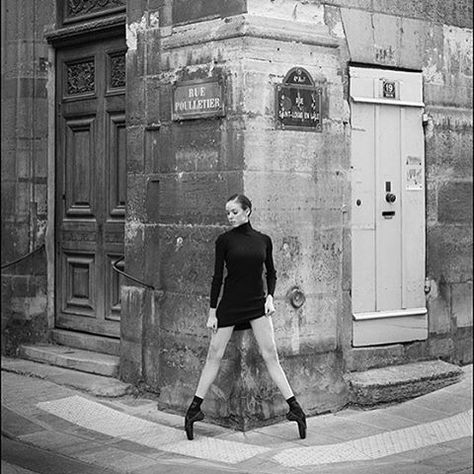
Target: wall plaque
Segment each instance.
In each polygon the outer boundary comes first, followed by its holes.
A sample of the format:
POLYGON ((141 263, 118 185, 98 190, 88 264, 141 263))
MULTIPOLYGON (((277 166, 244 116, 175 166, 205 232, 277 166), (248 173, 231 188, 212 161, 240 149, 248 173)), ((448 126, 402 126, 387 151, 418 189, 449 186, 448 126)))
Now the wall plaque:
POLYGON ((173 87, 172 116, 173 120, 183 120, 200 118, 219 117, 225 115, 223 88, 221 82, 217 80, 198 80, 178 83, 173 87))
POLYGON ((321 110, 323 89, 322 87, 316 87, 313 80, 307 71, 302 68, 293 68, 287 74, 282 84, 276 85, 276 127, 282 129, 303 130, 321 132, 322 130, 321 110))
POLYGON ((395 81, 388 80, 386 79, 382 79, 382 90, 383 98, 396 99, 397 97, 397 89, 396 85, 397 85, 395 81))

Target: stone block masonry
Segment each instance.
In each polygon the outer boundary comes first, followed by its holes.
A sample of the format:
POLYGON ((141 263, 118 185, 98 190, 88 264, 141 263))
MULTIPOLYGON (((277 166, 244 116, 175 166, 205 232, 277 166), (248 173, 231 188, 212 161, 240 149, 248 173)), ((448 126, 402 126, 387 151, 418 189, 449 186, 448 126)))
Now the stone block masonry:
MULTIPOLYGON (((346 403, 349 395, 342 375, 349 367, 356 370, 384 364, 384 356, 397 363, 439 356, 461 361, 470 358, 467 349, 453 350, 455 337, 467 342, 472 324, 466 293, 472 268, 467 264, 456 265, 456 251, 466 263, 467 214, 457 206, 473 182, 465 178, 470 162, 464 153, 473 148, 467 137, 473 125, 445 118, 462 115, 461 108, 469 107, 469 96, 465 94, 470 83, 467 35, 462 30, 473 11, 462 7, 465 17, 448 5, 431 9, 429 1, 407 7, 373 2, 314 2, 249 0, 245 2, 166 2, 152 11, 135 2, 129 13, 128 87, 132 100, 128 103, 129 147, 129 199, 126 229, 126 265, 162 291, 150 313, 143 312, 141 357, 134 362, 159 391, 162 407, 182 411, 192 397, 206 354, 210 336, 205 328, 215 238, 226 229, 222 206, 228 194, 244 191, 254 201, 253 225, 272 237, 278 274, 275 331, 282 361, 296 393, 311 413, 336 409, 346 403), (351 137, 347 61, 424 71, 425 101, 433 119, 427 127, 426 164, 428 195, 428 260, 432 279, 430 341, 363 354, 350 349, 350 216, 347 211, 350 201, 351 137), (304 67, 324 91, 322 133, 282 130, 275 128, 275 88, 293 66, 304 67), (226 107, 224 118, 173 121, 171 113, 173 85, 194 80, 223 80, 226 107), (461 231, 452 252, 443 236, 442 248, 434 249, 436 232, 447 235, 454 226, 461 231), (287 296, 293 287, 301 288, 307 300, 299 310, 291 306, 287 296), (457 68, 453 58, 458 54, 462 60, 457 68), (448 27, 436 23, 440 14, 448 27), (440 173, 449 165, 454 173, 440 173), (160 35, 153 24, 159 22, 160 35)), ((245 429, 282 416, 284 405, 266 372, 250 331, 233 335, 219 376, 204 404, 207 415, 221 423, 245 429)))
MULTIPOLYGON (((47 80, 47 45, 43 35, 43 29, 53 16, 54 1, 37 2, 33 5, 28 2, 2 2, 2 179, 2 265, 16 260, 44 244, 47 215, 47 145, 48 133, 46 84, 47 80)), ((48 335, 46 275, 46 256, 44 249, 21 262, 2 270, 2 354, 16 355, 20 343, 46 340, 48 335)))
MULTIPOLYGON (((225 21, 217 19, 175 27, 172 34, 161 36, 160 67, 148 73, 145 38, 147 12, 143 10, 142 19, 129 25, 128 30, 137 32, 127 55, 128 69, 132 74, 134 64, 142 64, 141 73, 130 82, 135 100, 129 104, 129 151, 134 154, 129 166, 130 193, 126 233, 126 266, 156 285, 163 293, 147 320, 143 314, 141 326, 144 359, 138 360, 138 346, 129 350, 136 354, 129 363, 155 384, 163 407, 183 410, 192 396, 207 353, 209 335, 205 327, 216 237, 226 229, 223 207, 229 194, 245 191, 255 202, 254 225, 274 238, 275 256, 281 275, 277 296, 278 318, 274 321, 283 362, 298 393, 312 412, 331 410, 344 403, 345 386, 342 380, 342 363, 336 351, 337 315, 342 305, 338 282, 341 278, 342 212, 346 182, 344 168, 348 163, 344 121, 346 109, 340 97, 342 85, 338 71, 337 44, 322 27, 318 28, 316 44, 303 44, 297 58, 289 42, 279 37, 281 21, 267 25, 250 17, 230 17, 225 21), (314 78, 325 86, 325 133, 277 132, 273 128, 275 86, 295 64, 307 67, 314 78), (170 96, 175 82, 206 79, 224 81, 225 118, 172 121, 170 96), (303 310, 294 312, 285 297, 287 291, 296 284, 303 286, 308 300, 303 310), (158 85, 157 100, 142 102, 146 83, 158 85), (244 41, 241 37, 247 23, 257 30, 244 41), (159 127, 151 129, 147 125, 148 115, 158 119, 159 127), (292 242, 295 260, 288 260, 288 242, 292 242), (311 56, 319 53, 319 67, 314 67, 311 56), (303 225, 295 235, 294 224, 303 225), (315 323, 324 329, 314 332, 315 323), (148 232, 156 239, 146 240, 148 232)), ((284 402, 269 378, 250 332, 234 334, 217 380, 206 399, 206 414, 219 422, 245 429, 281 416, 285 409, 284 402)), ((129 346, 137 325, 126 321, 134 316, 123 310, 123 340, 129 346)), ((177 5, 173 11, 174 19, 183 14, 177 5)), ((125 297, 127 302, 135 290, 130 289, 125 297)), ((132 372, 127 368, 123 375, 133 377, 132 372)))

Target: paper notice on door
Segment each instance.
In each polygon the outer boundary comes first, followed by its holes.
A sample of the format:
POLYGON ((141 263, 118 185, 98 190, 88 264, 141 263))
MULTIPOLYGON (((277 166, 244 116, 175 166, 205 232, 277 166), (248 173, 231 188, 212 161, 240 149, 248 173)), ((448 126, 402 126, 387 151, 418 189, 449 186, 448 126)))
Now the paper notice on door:
POLYGON ((421 157, 407 156, 406 167, 406 179, 406 190, 422 190, 423 188, 422 158, 421 157))

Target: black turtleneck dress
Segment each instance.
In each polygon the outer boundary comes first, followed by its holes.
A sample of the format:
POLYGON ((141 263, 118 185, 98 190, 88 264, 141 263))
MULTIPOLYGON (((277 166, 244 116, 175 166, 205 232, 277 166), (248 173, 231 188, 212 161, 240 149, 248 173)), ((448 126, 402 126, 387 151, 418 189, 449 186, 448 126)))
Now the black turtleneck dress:
POLYGON ((270 237, 253 229, 249 223, 245 223, 219 236, 216 241, 215 268, 211 289, 210 300, 211 308, 217 308, 218 327, 224 327, 235 326, 236 331, 251 328, 249 321, 265 315, 265 297, 263 279, 263 265, 265 265, 266 275, 267 293, 273 296, 276 282, 276 272, 274 266, 272 254, 272 243, 270 237), (224 264, 227 270, 222 297, 217 307, 217 304, 224 274, 224 264))

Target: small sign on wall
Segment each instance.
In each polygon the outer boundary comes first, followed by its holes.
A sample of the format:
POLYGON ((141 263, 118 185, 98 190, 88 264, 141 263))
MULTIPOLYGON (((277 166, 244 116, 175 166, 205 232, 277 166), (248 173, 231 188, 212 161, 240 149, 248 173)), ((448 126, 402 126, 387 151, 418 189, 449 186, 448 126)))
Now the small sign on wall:
POLYGON ((322 132, 322 121, 321 116, 323 87, 315 87, 314 81, 306 70, 297 67, 290 70, 287 74, 282 84, 277 85, 276 90, 276 124, 277 128, 281 129, 314 131, 318 132, 322 132))
POLYGON ((222 83, 217 80, 207 80, 200 80, 177 83, 173 89, 172 114, 172 119, 176 121, 191 119, 217 117, 225 116, 225 108, 222 83))
POLYGON ((423 190, 423 168, 422 161, 421 157, 415 156, 407 156, 406 167, 406 190, 423 190))
POLYGON ((399 95, 399 82, 391 79, 381 78, 379 81, 380 85, 379 86, 379 96, 385 99, 393 99, 398 100, 400 99, 399 95))

